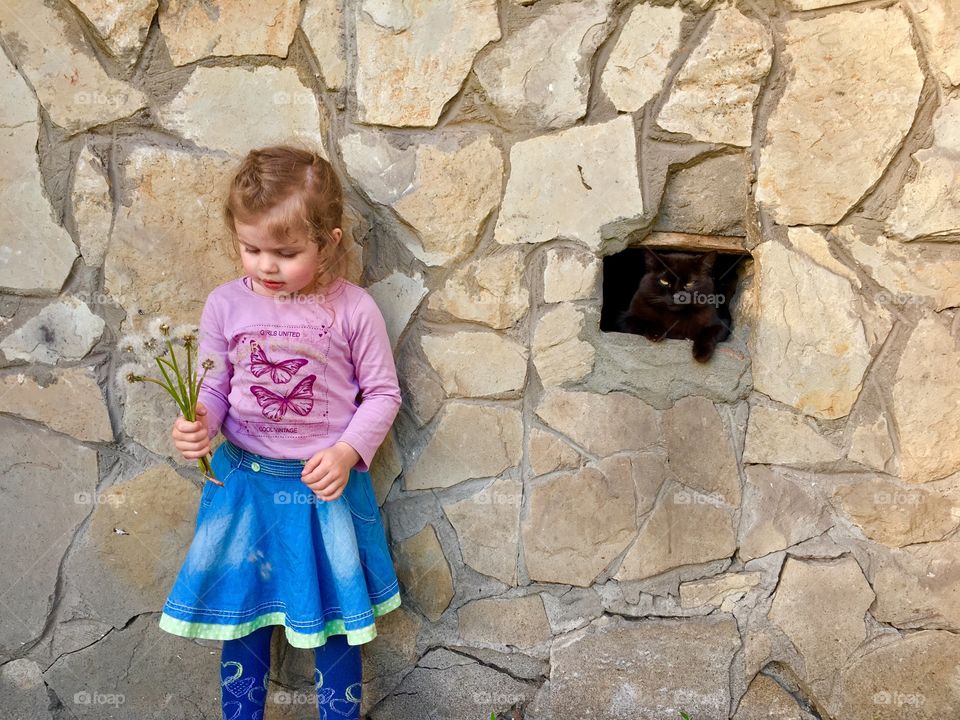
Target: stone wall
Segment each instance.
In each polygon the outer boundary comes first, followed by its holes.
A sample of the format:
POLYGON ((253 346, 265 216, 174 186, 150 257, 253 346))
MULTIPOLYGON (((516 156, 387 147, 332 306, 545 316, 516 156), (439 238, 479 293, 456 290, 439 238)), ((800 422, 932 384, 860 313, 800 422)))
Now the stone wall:
MULTIPOLYGON (((550 0, 165 0, 4 0, 0 5, 0 231, 0 414, 4 569, 0 592, 0 688, 5 712, 16 718, 218 718, 218 642, 189 642, 158 630, 156 619, 192 532, 200 481, 169 442, 172 405, 155 387, 114 382, 124 360, 118 339, 160 314, 195 323, 207 291, 237 274, 219 217, 226 174, 248 148, 295 139, 319 147, 347 181, 353 279, 369 287, 387 317, 406 399, 392 436, 378 454, 374 475, 404 589, 404 606, 380 621, 380 639, 365 648, 365 707, 373 718, 597 717, 788 718, 946 718, 960 710, 960 442, 960 246, 960 6, 953 0, 554 1, 550 0), (732 336, 705 366, 691 359, 690 343, 599 331, 604 258, 642 244, 741 252, 732 336)), ((284 647, 277 635, 268 718, 314 717, 309 653, 284 647)))

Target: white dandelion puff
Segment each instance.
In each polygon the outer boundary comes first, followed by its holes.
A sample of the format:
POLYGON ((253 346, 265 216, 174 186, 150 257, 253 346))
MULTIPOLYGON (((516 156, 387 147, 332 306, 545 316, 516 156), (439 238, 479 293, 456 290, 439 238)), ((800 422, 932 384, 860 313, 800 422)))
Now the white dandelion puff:
POLYGON ((119 366, 114 377, 116 387, 120 392, 125 392, 129 384, 136 381, 131 379, 131 377, 144 377, 146 374, 146 368, 139 362, 126 362, 119 366))
POLYGON ((150 320, 147 326, 147 332, 150 337, 164 343, 170 334, 171 323, 169 318, 164 316, 159 316, 150 320))

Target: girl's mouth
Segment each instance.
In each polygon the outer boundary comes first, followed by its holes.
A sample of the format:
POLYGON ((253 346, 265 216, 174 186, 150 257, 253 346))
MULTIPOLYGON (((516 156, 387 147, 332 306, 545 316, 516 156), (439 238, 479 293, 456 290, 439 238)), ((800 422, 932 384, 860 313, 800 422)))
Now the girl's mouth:
POLYGON ((282 286, 284 284, 281 282, 275 282, 271 281, 261 280, 261 283, 266 287, 272 289, 276 289, 282 286))

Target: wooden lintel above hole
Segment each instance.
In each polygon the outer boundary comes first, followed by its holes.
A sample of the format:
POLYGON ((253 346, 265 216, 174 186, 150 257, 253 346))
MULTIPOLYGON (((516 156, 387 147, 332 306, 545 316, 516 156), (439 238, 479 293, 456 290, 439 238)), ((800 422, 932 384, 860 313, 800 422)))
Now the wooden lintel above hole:
POLYGON ((651 232, 642 242, 639 246, 662 247, 700 252, 715 251, 740 254, 748 254, 745 244, 746 237, 728 236, 703 235, 669 232, 651 232))

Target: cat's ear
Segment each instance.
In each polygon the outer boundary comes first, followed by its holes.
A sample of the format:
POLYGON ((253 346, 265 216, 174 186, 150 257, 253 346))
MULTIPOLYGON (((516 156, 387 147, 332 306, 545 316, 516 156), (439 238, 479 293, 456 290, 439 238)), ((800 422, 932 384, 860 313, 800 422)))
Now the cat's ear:
POLYGON ((707 273, 712 272, 717 256, 717 251, 712 251, 701 256, 701 267, 703 271, 707 273))
POLYGON ((644 247, 644 267, 647 272, 659 270, 662 266, 663 262, 659 256, 649 247, 644 247))

